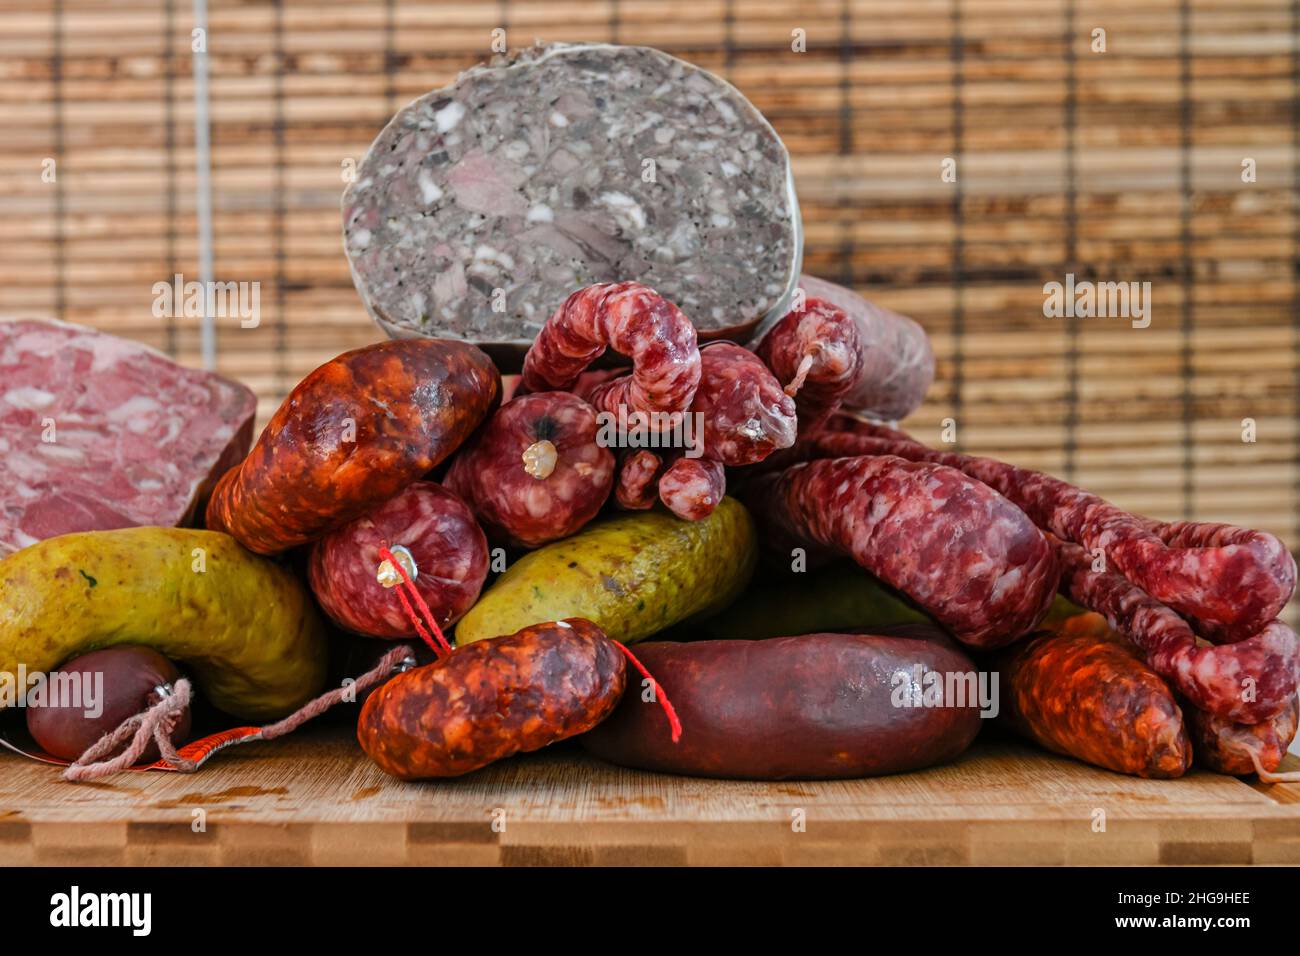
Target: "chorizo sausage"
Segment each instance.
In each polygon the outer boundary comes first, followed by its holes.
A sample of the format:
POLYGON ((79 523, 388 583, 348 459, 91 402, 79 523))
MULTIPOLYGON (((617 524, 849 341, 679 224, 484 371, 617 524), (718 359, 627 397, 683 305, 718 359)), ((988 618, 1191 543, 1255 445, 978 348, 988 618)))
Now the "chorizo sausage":
POLYGON ((695 328, 681 310, 649 287, 635 282, 593 284, 572 294, 546 322, 526 354, 523 367, 523 384, 529 391, 570 390, 584 370, 610 347, 633 360, 633 372, 595 386, 588 399, 599 410, 617 414, 620 405, 631 411, 650 414, 683 412, 689 408, 700 380, 700 360, 695 328))
POLYGON ((1148 664, 1195 707, 1234 723, 1257 723, 1278 713, 1295 694, 1300 675, 1300 642, 1292 630, 1275 620, 1253 636, 1241 642, 1216 646, 1198 645, 1194 632, 1180 616, 1115 571, 1093 571, 1093 557, 1078 544, 1052 539, 1063 570, 1061 589, 1073 602, 1103 615, 1113 628, 1142 649, 1148 664))
POLYGON ((516 753, 533 751, 591 729, 608 716, 623 693, 627 669, 620 649, 595 625, 579 617, 530 626, 508 636, 474 642, 432 664, 407 671, 388 681, 370 696, 360 714, 357 733, 362 749, 383 771, 405 780, 460 776, 516 753))
POLYGON ((1223 641, 1253 636, 1277 617, 1292 595, 1296 584, 1296 562, 1282 542, 1271 534, 1223 525, 1167 525, 1153 531, 1146 521, 1057 478, 988 458, 938 451, 913 440, 901 432, 839 415, 800 449, 804 455, 887 454, 950 465, 984 482, 1020 506, 1041 527, 1062 539, 1093 549, 1102 548, 1109 561, 1122 575, 1164 605, 1208 625, 1212 635, 1223 641))
POLYGON ((781 473, 759 477, 746 489, 745 500, 774 548, 807 541, 851 556, 866 570, 905 595, 967 645, 986 648, 1005 645, 1029 632, 1045 615, 1053 599, 1059 573, 1052 550, 1042 532, 1010 502, 985 485, 947 467, 883 456, 817 460, 792 466, 781 473))
POLYGON ((924 329, 913 319, 875 305, 848 288, 808 275, 802 275, 798 283, 806 296, 824 300, 844 310, 857 326, 859 343, 863 357, 862 370, 854 387, 843 399, 844 408, 884 420, 900 420, 915 411, 921 404, 934 378, 935 362, 933 351, 924 329))
POLYGON ((275 413, 245 460, 220 478, 206 509, 207 528, 228 532, 249 550, 262 554, 277 553, 308 542, 360 516, 421 477, 450 455, 470 434, 498 399, 501 377, 485 353, 470 344, 434 339, 407 339, 380 343, 344 353, 314 370, 296 386, 275 413))
POLYGON ((864 359, 858 328, 842 309, 822 299, 808 298, 802 309, 790 312, 767 333, 756 348, 756 353, 784 385, 785 392, 795 398, 799 436, 809 434, 822 424, 836 410, 863 375, 864 359))
POLYGON ((408 561, 407 573, 433 613, 440 628, 448 628, 474 605, 487 577, 489 561, 487 541, 468 506, 458 495, 430 481, 414 482, 374 510, 314 542, 308 562, 308 580, 322 608, 335 623, 348 630, 373 637, 394 639, 414 637, 417 633, 392 589, 400 579, 379 552, 387 547, 398 560, 408 561))
POLYGON ((1181 709, 1165 681, 1145 664, 1140 654, 1123 637, 1110 631, 1101 615, 1090 613, 1068 617, 1050 630, 999 652, 995 660, 1002 688, 999 722, 1050 750, 1114 771, 1146 778, 1179 778, 1189 767, 1193 754, 1181 709))
POLYGON ((1300 707, 1293 696, 1279 713, 1268 719, 1252 724, 1234 723, 1194 708, 1188 708, 1188 722, 1194 744, 1196 763, 1218 773, 1239 776, 1258 774, 1265 780, 1277 770, 1295 737, 1300 707))
POLYGON ((730 342, 715 342, 700 349, 701 381, 690 410, 698 415, 703 423, 703 455, 727 466, 747 465, 761 461, 777 450, 790 447, 795 441, 797 429, 796 404, 785 392, 777 378, 756 354, 730 342))
POLYGON ((517 397, 499 408, 488 421, 454 457, 445 479, 447 486, 466 499, 493 539, 530 548, 574 534, 599 512, 614 484, 614 452, 599 444, 596 409, 580 398, 564 392, 540 392, 517 397))
POLYGON ((645 449, 637 449, 625 454, 621 460, 615 486, 615 499, 618 506, 625 510, 643 510, 651 508, 655 503, 659 477, 663 469, 663 459, 657 454, 645 449))
POLYGON ((672 513, 683 520, 698 521, 707 518, 726 494, 726 482, 725 469, 720 462, 707 458, 692 459, 683 456, 677 458, 663 473, 658 482, 659 498, 672 513))
POLYGON ((666 716, 642 694, 628 692, 609 719, 579 739, 585 750, 620 766, 695 776, 758 780, 847 778, 910 771, 952 760, 968 747, 981 727, 979 701, 957 698, 957 682, 940 681, 943 696, 930 703, 904 698, 899 689, 911 692, 917 669, 942 674, 975 674, 975 665, 955 647, 903 637, 824 633, 757 641, 734 640, 642 643, 637 654, 672 699, 685 731, 679 743, 671 743, 666 716))

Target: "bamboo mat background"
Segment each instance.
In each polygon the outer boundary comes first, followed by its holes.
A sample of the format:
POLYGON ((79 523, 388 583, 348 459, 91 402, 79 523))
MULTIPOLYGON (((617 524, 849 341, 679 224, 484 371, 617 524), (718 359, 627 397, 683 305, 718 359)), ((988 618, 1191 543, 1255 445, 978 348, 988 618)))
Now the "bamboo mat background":
MULTIPOLYGON (((378 338, 354 293, 341 247, 338 205, 344 162, 357 159, 394 110, 488 55, 492 29, 505 28, 511 47, 542 40, 614 40, 655 45, 728 77, 767 114, 792 150, 807 229, 806 270, 853 286, 926 325, 940 361, 932 396, 906 426, 933 442, 944 417, 956 418, 960 445, 1068 476, 1127 507, 1159 516, 1224 520, 1271 529, 1300 546, 1300 216, 1300 2, 1290 0, 653 0, 462 2, 399 0, 211 0, 209 14, 216 280, 261 282, 261 327, 219 323, 219 368, 257 389, 264 419, 301 374, 336 353, 378 338), (1042 286, 1069 273, 1097 281, 1151 281, 1152 325, 1134 330, 1125 319, 1045 319, 1042 286), (958 159, 958 182, 941 181, 944 158, 958 159), (1257 182, 1241 182, 1244 158, 1257 161, 1257 182), (1257 421, 1258 441, 1242 442, 1244 418, 1257 421), (1093 29, 1105 29, 1107 53, 1091 50, 1093 29), (793 30, 806 31, 806 53, 791 50, 793 30)), ((56 315, 140 339, 198 365, 197 321, 152 317, 153 284, 179 273, 197 280, 190 4, 181 0, 0 0, 0 311, 56 315), (41 162, 57 160, 57 182, 42 182, 41 162)))

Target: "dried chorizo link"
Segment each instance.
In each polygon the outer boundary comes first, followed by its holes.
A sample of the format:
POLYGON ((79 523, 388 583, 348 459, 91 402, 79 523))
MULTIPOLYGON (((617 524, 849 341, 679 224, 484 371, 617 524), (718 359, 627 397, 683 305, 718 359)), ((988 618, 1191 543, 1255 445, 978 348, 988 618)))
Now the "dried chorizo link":
POLYGON ((405 780, 459 776, 516 753, 533 751, 591 729, 609 715, 625 690, 626 668, 622 652, 593 622, 573 617, 561 622, 536 624, 505 637, 472 642, 433 664, 409 670, 385 683, 367 699, 358 721, 358 739, 365 753, 386 772, 405 780))
POLYGON ((756 354, 730 342, 715 342, 700 350, 702 372, 700 385, 691 409, 703 422, 703 455, 727 466, 747 465, 761 461, 777 450, 790 447, 795 441, 797 429, 796 404, 785 392, 777 378, 756 354))
POLYGON ((660 477, 658 485, 659 498, 672 513, 683 520, 698 521, 708 517, 726 494, 726 480, 724 466, 719 462, 706 458, 693 459, 682 456, 673 461, 660 477))
POLYGON ((785 392, 795 398, 799 436, 808 434, 825 422, 852 390, 863 373, 864 361, 858 327, 842 309, 822 299, 808 298, 803 309, 790 312, 767 333, 756 348, 756 353, 784 385, 785 392))
POLYGON ((1123 634, 1143 651, 1150 666, 1173 685, 1193 706, 1230 721, 1253 724, 1277 714, 1296 693, 1300 672, 1300 642, 1293 631, 1278 621, 1269 622, 1260 632, 1236 644, 1214 646, 1198 645, 1194 632, 1178 614, 1114 571, 1093 571, 1093 556, 1081 546, 1054 538, 1053 542, 1062 567, 1061 591, 1076 603, 1102 614, 1114 629, 1123 634))
POLYGON ((988 458, 938 451, 913 440, 901 432, 837 414, 823 430, 801 445, 800 454, 813 457, 850 454, 896 454, 907 459, 937 462, 955 467, 991 486, 1021 507, 1038 525, 1065 540, 1103 551, 1113 568, 1162 603, 1208 626, 1209 636, 1228 641, 1252 636, 1276 618, 1293 594, 1296 582, 1296 563, 1281 541, 1271 534, 1223 525, 1187 524, 1162 525, 1151 531, 1146 521, 1060 479, 988 458))
POLYGON ((1057 587, 1058 567, 1044 534, 1014 505, 988 487, 951 468, 888 456, 818 460, 793 466, 780 473, 759 477, 746 489, 745 500, 773 546, 806 541, 851 555, 863 568, 906 595, 966 644, 979 647, 1003 646, 1030 631, 1044 617, 1057 587))
MULTIPOLYGON (((1193 708, 1188 708, 1187 719, 1193 742, 1196 762, 1214 772, 1239 776, 1257 773, 1264 782, 1277 782, 1279 778, 1274 776, 1295 737, 1300 707, 1296 697, 1292 697, 1280 712, 1267 720, 1252 724, 1235 723, 1193 708)), ((1281 779, 1294 780, 1293 774, 1281 779)))
POLYGON ((657 497, 658 479, 663 469, 663 460, 657 453, 644 449, 637 449, 625 454, 620 464, 615 487, 615 500, 619 507, 625 510, 644 510, 653 507, 657 497))
POLYGON ((1002 683, 1000 722, 1044 747, 1111 770, 1147 778, 1176 778, 1185 773, 1194 755, 1179 705, 1163 679, 1147 666, 1130 642, 1110 630, 1100 614, 1075 614, 1041 634, 1001 651, 995 661, 1002 683))
POLYGON ((275 413, 245 460, 220 478, 206 509, 207 528, 229 533, 251 551, 269 555, 309 542, 369 511, 433 469, 458 448, 498 400, 501 378, 486 354, 471 344, 434 339, 405 339, 380 343, 344 353, 314 370, 297 385, 275 413))
POLYGON ((597 514, 608 497, 614 481, 614 454, 598 443, 597 411, 584 400, 565 392, 541 392, 516 397, 501 407, 453 459, 444 483, 465 499, 494 539, 532 548, 574 534, 597 514))
POLYGON ((635 282, 596 284, 573 293, 548 320, 525 355, 522 381, 529 391, 570 390, 586 368, 609 348, 633 359, 633 374, 600 384, 593 389, 588 400, 599 409, 617 414, 619 406, 649 414, 681 412, 689 408, 700 380, 700 360, 694 325, 677 307, 649 287, 635 282))
POLYGON ((312 543, 308 566, 309 581, 316 598, 332 620, 342 627, 367 636, 395 639, 413 637, 417 634, 394 589, 400 578, 379 552, 386 547, 400 560, 408 562, 405 569, 441 627, 446 628, 462 617, 477 600, 489 570, 488 542, 467 504, 459 496, 436 483, 421 481, 411 485, 375 509, 312 543))

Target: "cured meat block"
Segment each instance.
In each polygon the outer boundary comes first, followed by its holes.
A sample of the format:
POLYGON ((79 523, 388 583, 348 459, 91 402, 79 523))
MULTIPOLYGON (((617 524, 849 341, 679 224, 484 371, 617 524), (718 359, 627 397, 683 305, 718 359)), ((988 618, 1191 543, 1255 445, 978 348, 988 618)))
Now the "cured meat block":
POLYGON ((546 320, 575 290, 593 283, 635 281, 650 286, 688 315, 703 337, 747 339, 759 322, 787 312, 802 260, 802 234, 787 151, 770 125, 743 95, 720 78, 654 49, 606 44, 556 44, 531 48, 467 71, 451 86, 429 93, 401 110, 374 141, 343 197, 344 242, 356 286, 371 315, 391 335, 457 338, 481 345, 506 372, 514 369, 546 320))
POLYGON ((50 320, 0 319, 0 556, 62 533, 147 525, 178 526, 187 522, 220 473, 239 462, 251 445, 256 399, 249 388, 211 373, 184 368, 153 349, 85 327, 50 320))

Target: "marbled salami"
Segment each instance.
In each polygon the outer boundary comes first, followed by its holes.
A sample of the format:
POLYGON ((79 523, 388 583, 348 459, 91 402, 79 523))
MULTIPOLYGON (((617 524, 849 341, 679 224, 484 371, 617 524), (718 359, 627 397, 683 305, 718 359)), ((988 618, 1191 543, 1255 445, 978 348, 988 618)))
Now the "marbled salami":
POLYGON ((979 479, 1017 504, 1040 526, 1065 540, 1103 551, 1114 568, 1161 603, 1208 626, 1207 637, 1226 640, 1250 638, 1275 619, 1295 591, 1296 563, 1283 543, 1271 534, 1226 526, 1200 523, 1160 525, 1126 512, 1095 495, 1046 474, 1006 464, 995 459, 940 451, 918 443, 902 432, 836 414, 824 430, 800 445, 801 458, 862 454, 894 454, 904 458, 946 464, 979 479))
POLYGON ((596 409, 579 397, 563 392, 540 392, 519 396, 502 406, 454 457, 444 483, 467 501, 494 540, 530 548, 571 535, 595 517, 607 499, 614 482, 615 459, 612 451, 599 445, 596 409))
POLYGON ((947 467, 881 456, 817 460, 793 466, 780 473, 758 477, 743 495, 771 548, 788 552, 790 543, 808 542, 849 555, 879 579, 905 594, 967 645, 985 648, 1004 646, 1029 632, 1044 616, 1054 597, 1059 571, 1047 539, 1017 507, 985 485, 947 467))
POLYGON ((706 458, 688 458, 680 455, 664 471, 658 482, 659 497, 663 504, 679 518, 690 521, 698 521, 708 517, 726 494, 726 480, 724 467, 720 462, 706 458))

